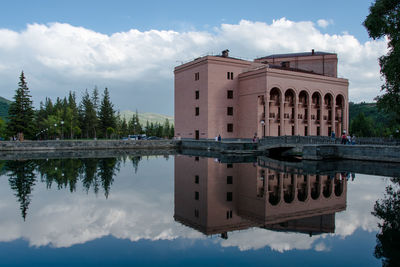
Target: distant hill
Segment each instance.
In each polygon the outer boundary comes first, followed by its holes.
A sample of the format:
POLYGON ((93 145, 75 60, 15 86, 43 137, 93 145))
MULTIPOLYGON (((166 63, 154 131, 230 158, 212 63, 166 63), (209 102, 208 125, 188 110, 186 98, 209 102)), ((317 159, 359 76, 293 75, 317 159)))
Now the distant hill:
MULTIPOLYGON (((165 121, 165 119, 168 119, 170 123, 174 123, 174 118, 175 117, 166 115, 153 113, 138 113, 140 123, 143 125, 145 125, 147 121, 155 123, 157 122, 163 124, 165 121)), ((128 122, 136 113, 136 112, 128 110, 127 110, 120 112, 121 118, 125 118, 128 122)))
POLYGON ((4 119, 6 119, 8 116, 9 105, 13 102, 2 97, 0 97, 0 117, 4 119))
POLYGON ((350 102, 349 105, 349 122, 351 122, 353 118, 355 118, 360 112, 364 113, 365 117, 370 117, 376 124, 385 125, 389 125, 392 119, 391 115, 384 112, 378 110, 376 103, 367 103, 363 102, 359 103, 354 103, 350 102))

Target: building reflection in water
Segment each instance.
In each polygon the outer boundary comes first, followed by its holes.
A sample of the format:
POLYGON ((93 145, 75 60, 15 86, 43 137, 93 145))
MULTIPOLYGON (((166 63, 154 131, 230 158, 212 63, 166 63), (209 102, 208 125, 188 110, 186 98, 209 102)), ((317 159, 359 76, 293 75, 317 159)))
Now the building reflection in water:
POLYGON ((227 238, 229 231, 239 230, 254 227, 283 231, 292 231, 310 234, 331 233, 335 232, 335 213, 346 209, 347 180, 339 173, 328 175, 286 173, 261 166, 256 163, 223 163, 211 158, 175 156, 175 210, 174 217, 176 221, 193 228, 207 235, 220 234, 222 238, 227 238))

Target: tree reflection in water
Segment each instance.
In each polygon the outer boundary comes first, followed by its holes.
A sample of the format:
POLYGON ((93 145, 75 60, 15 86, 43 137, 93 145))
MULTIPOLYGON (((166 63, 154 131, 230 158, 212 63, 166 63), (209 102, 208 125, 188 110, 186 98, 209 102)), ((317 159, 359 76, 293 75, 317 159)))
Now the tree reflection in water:
MULTIPOLYGON (((93 158, 75 159, 71 158, 69 159, 59 159, 4 161, 4 168, 0 166, 9 177, 9 184, 14 191, 19 203, 23 219, 26 219, 28 207, 31 201, 31 194, 36 181, 36 175, 40 175, 40 181, 47 184, 46 185, 49 190, 55 182, 58 189, 68 188, 72 192, 76 191, 76 187, 79 180, 80 180, 87 193, 92 189, 96 195, 102 187, 105 197, 108 198, 115 175, 119 172, 120 168, 121 158, 93 158)), ((140 157, 134 157, 132 160, 136 173, 140 157)))
POLYGON ((382 220, 378 225, 381 231, 377 235, 377 243, 374 254, 376 258, 382 259, 382 266, 400 266, 400 253, 399 255, 400 247, 400 178, 392 178, 391 180, 392 184, 386 187, 386 191, 384 199, 378 200, 375 204, 372 214, 382 220))
POLYGON ((9 182, 11 189, 15 191, 15 195, 18 199, 22 216, 25 221, 27 215, 27 211, 31 200, 31 194, 36 181, 36 176, 34 172, 36 165, 33 160, 25 160, 21 161, 11 161, 7 162, 6 166, 7 174, 9 177, 9 182))

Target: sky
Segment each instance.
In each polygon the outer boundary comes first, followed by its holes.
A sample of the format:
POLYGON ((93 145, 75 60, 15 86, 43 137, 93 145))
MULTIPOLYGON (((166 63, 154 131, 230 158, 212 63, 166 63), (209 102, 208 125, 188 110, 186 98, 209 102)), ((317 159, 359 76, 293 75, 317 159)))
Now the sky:
POLYGON ((349 80, 349 97, 352 102, 371 101, 380 93, 381 80, 377 58, 387 52, 386 39, 371 40, 362 24, 368 13, 372 0, 317 1, 305 0, 258 1, 254 0, 242 1, 207 1, 164 1, 150 0, 146 1, 60 0, 12 1, 0 0, 0 96, 11 100, 17 88, 20 72, 24 71, 36 108, 47 97, 52 98, 67 96, 69 91, 75 91, 79 100, 86 89, 90 91, 96 86, 101 93, 107 86, 116 110, 134 110, 173 115, 174 99, 173 95, 174 67, 203 55, 216 54, 228 48, 231 56, 252 60, 257 57, 278 53, 301 52, 314 50, 338 53, 338 75, 349 80))

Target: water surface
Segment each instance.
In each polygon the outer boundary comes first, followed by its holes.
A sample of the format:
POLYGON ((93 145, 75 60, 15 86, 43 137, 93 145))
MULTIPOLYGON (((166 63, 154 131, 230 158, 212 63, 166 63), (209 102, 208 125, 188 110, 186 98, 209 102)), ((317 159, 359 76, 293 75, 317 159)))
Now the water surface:
POLYGON ((380 266, 382 261, 374 256, 380 219, 372 214, 376 201, 385 198, 385 189, 396 181, 387 177, 347 172, 333 172, 307 173, 298 169, 283 172, 274 160, 275 169, 254 158, 242 163, 203 157, 177 155, 173 156, 125 156, 102 158, 75 158, 2 161, 0 181, 0 265, 9 266, 126 266, 135 264, 142 265, 212 265, 235 266, 245 265, 260 266, 296 265, 300 262, 305 266, 380 266))

